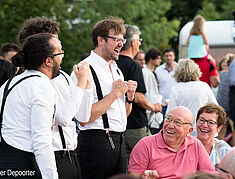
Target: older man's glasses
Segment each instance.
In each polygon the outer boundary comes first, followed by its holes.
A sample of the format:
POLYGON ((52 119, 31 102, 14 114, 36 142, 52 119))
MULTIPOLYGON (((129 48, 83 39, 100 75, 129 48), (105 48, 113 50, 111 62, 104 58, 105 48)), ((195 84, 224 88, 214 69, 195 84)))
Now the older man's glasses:
POLYGON ((235 179, 235 177, 229 172, 224 169, 220 168, 217 163, 215 166, 215 167, 218 173, 219 171, 220 170, 225 173, 230 173, 233 177, 233 179, 235 179))
POLYGON ((173 119, 168 116, 165 118, 165 121, 168 123, 173 122, 175 126, 181 127, 186 124, 191 125, 193 124, 191 123, 187 123, 182 121, 178 119, 173 120, 173 119))
POLYGON ((201 124, 202 126, 206 121, 208 125, 208 126, 212 127, 213 126, 216 124, 217 124, 217 122, 210 120, 205 120, 204 118, 200 117, 199 117, 197 121, 197 123, 201 124))
POLYGON ((110 36, 105 36, 103 37, 114 39, 114 42, 118 43, 122 43, 125 44, 126 43, 126 39, 118 38, 110 36))

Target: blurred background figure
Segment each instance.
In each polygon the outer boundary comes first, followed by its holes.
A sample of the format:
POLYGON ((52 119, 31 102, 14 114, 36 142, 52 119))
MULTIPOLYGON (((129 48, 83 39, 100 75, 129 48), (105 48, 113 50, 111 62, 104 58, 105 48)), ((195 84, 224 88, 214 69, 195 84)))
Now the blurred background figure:
POLYGON ((202 73, 202 77, 201 75, 200 80, 206 82, 210 86, 214 87, 214 88, 218 86, 219 82, 219 77, 217 73, 215 62, 215 61, 209 54, 209 43, 204 31, 204 26, 205 20, 202 16, 198 15, 194 18, 194 23, 192 28, 191 29, 186 43, 188 44, 188 57, 192 59, 198 64, 201 71, 202 73))
POLYGON ((11 63, 5 60, 0 60, 0 88, 7 80, 15 75, 16 69, 11 63))
POLYGON ((146 63, 145 59, 145 55, 144 51, 141 51, 141 50, 135 55, 134 60, 139 64, 141 64, 139 65, 143 68, 144 67, 146 63))
MULTIPOLYGON (((216 99, 210 87, 205 82, 199 81, 201 74, 200 70, 198 66, 193 60, 189 59, 180 59, 177 66, 174 69, 174 73, 173 77, 177 80, 177 84, 173 85, 170 92, 170 98, 166 113, 167 114, 168 114, 170 110, 177 106, 184 106, 190 109, 194 115, 195 118, 196 116, 199 108, 211 102, 217 103, 216 99)), ((196 123, 194 123, 194 129, 191 135, 196 136, 196 123)))
POLYGON ((201 141, 209 155, 214 165, 215 165, 220 162, 220 161, 223 157, 231 148, 231 146, 227 144, 224 140, 220 140, 216 138, 215 139, 215 134, 219 132, 227 120, 226 114, 223 108, 213 103, 209 103, 199 109, 196 120, 197 132, 197 138, 201 141))
POLYGON ((193 21, 194 23, 190 31, 190 33, 188 37, 186 42, 188 45, 188 57, 191 58, 202 58, 207 59, 207 57, 209 53, 209 42, 204 32, 204 26, 205 20, 201 15, 197 15, 194 19, 193 21))
POLYGON ((156 68, 155 72, 158 80, 159 89, 160 93, 163 97, 162 104, 163 102, 162 113, 164 117, 165 115, 165 113, 167 109, 168 102, 169 100, 171 87, 175 84, 176 84, 176 81, 174 77, 173 78, 174 66, 178 64, 175 61, 175 53, 174 49, 170 48, 166 48, 163 52, 163 57, 165 61, 165 63, 156 68))
POLYGON ((0 53, 3 59, 4 59, 10 62, 11 64, 12 62, 11 58, 18 52, 19 52, 20 49, 18 45, 13 43, 6 43, 8 44, 3 44, 1 48, 1 53, 0 53))
POLYGON ((235 177, 235 148, 234 148, 230 150, 222 159, 220 163, 216 165, 216 168, 218 172, 218 176, 219 176, 225 179, 234 179, 235 177))
MULTIPOLYGON (((149 102, 153 104, 157 103, 161 104, 162 98, 162 97, 159 92, 158 87, 157 77, 154 71, 156 67, 160 65, 161 63, 161 54, 159 50, 155 48, 151 48, 146 52, 145 59, 147 65, 143 68, 142 69, 144 80, 145 86, 147 91, 145 94, 146 97, 149 102)), ((163 116, 161 112, 154 112, 150 110, 149 109, 147 113, 148 121, 148 125, 150 129, 151 134, 155 134, 159 132, 160 131, 162 127, 161 125, 163 121, 163 116)))

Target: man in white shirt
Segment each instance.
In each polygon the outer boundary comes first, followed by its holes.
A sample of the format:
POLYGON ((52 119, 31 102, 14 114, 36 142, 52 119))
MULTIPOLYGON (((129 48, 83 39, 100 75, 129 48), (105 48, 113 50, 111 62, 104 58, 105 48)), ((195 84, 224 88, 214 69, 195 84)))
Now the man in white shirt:
POLYGON ((51 128, 54 124, 55 102, 56 98, 54 89, 51 84, 50 79, 54 78, 59 72, 61 62, 63 57, 59 54, 63 53, 62 47, 58 39, 49 34, 38 34, 28 38, 23 47, 23 50, 17 53, 12 59, 18 66, 23 65, 26 70, 25 72, 15 77, 10 81, 9 86, 5 83, 0 90, 1 118, 1 126, 0 159, 1 176, 8 178, 9 177, 25 177, 58 179, 58 174, 56 168, 56 164, 53 150, 51 128), (8 94, 6 100, 2 100, 4 93, 8 88, 8 94), (30 75, 35 75, 24 80, 17 84, 17 82, 30 75), (40 172, 36 169, 39 168, 40 172))
MULTIPOLYGON (((145 59, 147 65, 143 68, 142 69, 144 80, 145 86, 147 91, 145 94, 146 97, 149 102, 153 104, 158 103, 161 105, 162 97, 159 92, 158 87, 157 79, 156 75, 154 71, 156 67, 160 65, 161 61, 161 54, 159 50, 155 48, 151 48, 146 52, 145 59)), ((160 131, 162 127, 161 125, 163 121, 163 116, 161 112, 157 112, 149 110, 147 114, 148 119, 148 123, 151 133, 151 134, 155 134, 159 132, 160 131)))
POLYGON ((87 61, 94 70, 90 69, 93 77, 91 81, 93 96, 93 103, 91 111, 91 116, 88 122, 81 124, 79 138, 79 145, 78 150, 82 174, 82 179, 104 179, 118 173, 125 173, 125 142, 123 133, 126 129, 127 119, 127 115, 130 113, 137 83, 133 81, 129 81, 127 82, 123 81, 123 76, 115 61, 118 60, 119 53, 126 40, 122 37, 125 33, 124 22, 121 18, 109 17, 96 23, 92 30, 92 37, 95 50, 83 61, 87 61), (125 97, 125 92, 126 94, 126 100, 125 97))
MULTIPOLYGON (((76 126, 74 121, 71 121, 74 117, 81 122, 86 122, 89 120, 91 107, 91 93, 89 89, 90 87, 89 66, 87 62, 81 62, 78 66, 76 65, 74 66, 77 82, 75 86, 69 75, 64 72, 60 70, 60 74, 50 81, 51 82, 57 93, 56 109, 55 124, 52 128, 52 143, 54 148, 57 168, 58 173, 60 179, 64 179, 81 178, 81 173, 79 164, 76 152, 74 151, 77 147, 77 139, 76 126)), ((58 38, 59 29, 59 25, 56 21, 49 19, 46 17, 38 17, 36 18, 31 18, 25 21, 25 22, 22 26, 18 36, 20 44, 24 42, 27 36, 32 35, 36 33, 40 33, 44 32, 49 33, 58 38)))
POLYGON ((163 55, 165 62, 165 63, 156 68, 155 73, 156 73, 159 85, 159 89, 160 93, 163 97, 162 104, 163 102, 162 112, 164 117, 167 108, 167 104, 169 99, 170 91, 172 86, 177 83, 175 79, 173 77, 173 69, 176 64, 177 64, 175 61, 175 54, 174 49, 170 48, 168 48, 164 50, 163 55))

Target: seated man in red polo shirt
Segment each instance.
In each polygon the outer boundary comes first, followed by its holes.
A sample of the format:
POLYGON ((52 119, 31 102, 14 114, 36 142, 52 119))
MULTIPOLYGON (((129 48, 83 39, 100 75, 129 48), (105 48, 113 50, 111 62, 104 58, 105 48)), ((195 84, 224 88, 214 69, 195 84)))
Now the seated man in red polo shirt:
POLYGON ((200 171, 210 173, 215 173, 215 169, 213 164, 208 155, 204 147, 199 140, 189 134, 193 131, 194 116, 191 111, 187 108, 182 106, 178 106, 170 111, 166 118, 164 123, 163 128, 158 134, 151 136, 146 137, 139 141, 136 145, 132 151, 130 158, 128 171, 130 175, 139 176, 143 175, 147 178, 152 178, 150 179, 159 178, 176 179, 195 172, 199 170, 200 171))

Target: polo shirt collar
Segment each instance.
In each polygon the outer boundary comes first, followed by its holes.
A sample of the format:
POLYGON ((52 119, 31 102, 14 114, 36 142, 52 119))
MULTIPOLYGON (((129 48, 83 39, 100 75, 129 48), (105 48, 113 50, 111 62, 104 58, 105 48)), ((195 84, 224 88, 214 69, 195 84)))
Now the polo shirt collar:
MULTIPOLYGON (((157 135, 156 133, 156 137, 155 139, 157 147, 161 149, 165 149, 164 148, 169 150, 170 151, 175 152, 174 149, 173 149, 165 143, 165 142, 162 135, 163 130, 161 130, 157 135)), ((194 138, 190 135, 191 136, 187 136, 182 145, 178 151, 179 152, 186 150, 186 149, 188 146, 193 144, 194 142, 195 141, 191 138, 194 138)))

